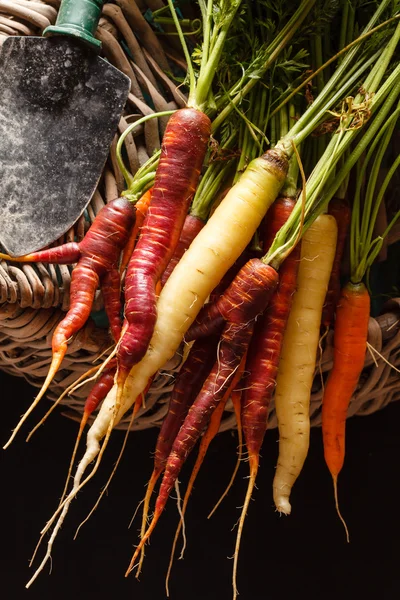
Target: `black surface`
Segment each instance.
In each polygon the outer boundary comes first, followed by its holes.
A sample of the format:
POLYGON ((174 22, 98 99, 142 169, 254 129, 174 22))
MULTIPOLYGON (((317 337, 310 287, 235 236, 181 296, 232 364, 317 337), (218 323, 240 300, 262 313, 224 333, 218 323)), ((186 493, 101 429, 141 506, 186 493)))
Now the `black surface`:
POLYGON ((129 78, 104 60, 73 40, 57 36, 53 38, 25 37, 10 37, 4 43, 0 57, 0 241, 10 254, 21 255, 42 248, 55 240, 72 226, 84 210, 95 190, 130 87, 129 78))
MULTIPOLYGON (((341 507, 350 529, 351 543, 346 545, 343 529, 334 512, 331 482, 323 461, 319 428, 312 431, 310 452, 304 471, 293 492, 293 514, 289 517, 280 517, 273 511, 271 487, 277 450, 277 433, 270 431, 265 442, 257 490, 250 508, 243 538, 239 572, 240 600, 286 599, 299 598, 331 600, 356 598, 391 600, 399 597, 400 585, 399 557, 400 519, 398 505, 400 442, 399 438, 400 406, 398 402, 371 416, 350 419, 347 430, 348 442, 346 464, 339 480, 341 507)), ((171 540, 177 520, 176 504, 171 500, 148 549, 141 582, 123 577, 137 536, 138 519, 129 531, 127 525, 144 492, 144 486, 151 468, 151 455, 158 431, 151 430, 131 435, 125 455, 109 492, 92 518, 84 527, 76 541, 71 540, 76 527, 91 507, 113 464, 122 441, 122 433, 115 432, 100 473, 74 503, 54 548, 52 574, 46 570, 28 591, 23 588, 30 575, 28 563, 40 530, 55 508, 63 485, 77 424, 57 414, 52 417, 27 446, 22 433, 1 459, 1 597, 8 599, 89 599, 128 598, 157 600, 164 598, 164 577, 168 562, 171 540)), ((231 600, 230 576, 235 533, 230 530, 240 514, 237 507, 242 504, 247 472, 245 463, 233 490, 211 522, 206 520, 206 515, 226 483, 233 467, 236 439, 231 433, 223 433, 214 441, 205 465, 199 476, 187 514, 188 544, 185 559, 175 563, 171 584, 171 599, 176 600, 231 600)), ((2 396, 1 442, 5 442, 18 417, 28 405, 35 392, 21 380, 1 374, 2 396)), ((32 425, 48 405, 44 402, 27 424, 32 425)), ((181 478, 187 480, 187 468, 181 478)))

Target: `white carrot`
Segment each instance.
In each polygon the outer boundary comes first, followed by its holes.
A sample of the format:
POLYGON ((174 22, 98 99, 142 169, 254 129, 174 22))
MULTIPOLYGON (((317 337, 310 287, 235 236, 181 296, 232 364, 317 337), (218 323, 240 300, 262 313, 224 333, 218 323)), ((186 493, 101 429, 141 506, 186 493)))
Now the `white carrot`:
POLYGON ((273 484, 273 496, 277 510, 289 515, 292 509, 289 500, 292 487, 300 473, 308 452, 310 427, 309 410, 310 397, 315 368, 320 332, 321 315, 334 258, 337 238, 337 226, 334 217, 327 215, 320 215, 303 236, 297 287, 285 333, 277 378, 275 397, 275 403, 279 429, 279 456, 273 484))

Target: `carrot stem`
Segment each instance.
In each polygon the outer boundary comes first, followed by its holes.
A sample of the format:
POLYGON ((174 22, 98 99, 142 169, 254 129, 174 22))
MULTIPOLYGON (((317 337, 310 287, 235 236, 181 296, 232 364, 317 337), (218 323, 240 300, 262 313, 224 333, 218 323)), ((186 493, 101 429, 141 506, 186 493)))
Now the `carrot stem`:
MULTIPOLYGON (((386 6, 380 7, 379 14, 375 14, 373 18, 364 30, 364 33, 359 36, 354 40, 325 62, 321 67, 314 71, 297 87, 271 112, 270 117, 272 117, 281 110, 283 106, 298 94, 298 92, 314 79, 325 69, 334 62, 341 56, 362 42, 363 42, 369 38, 375 33, 393 21, 399 19, 400 15, 396 15, 387 20, 375 27, 369 29, 370 25, 376 22, 380 15, 383 9, 387 8, 388 2, 385 3, 386 6)), ((335 83, 340 80, 342 76, 353 62, 354 54, 352 52, 351 56, 345 57, 346 63, 346 68, 335 71, 335 83)), ((317 101, 321 100, 318 96, 317 101)), ((343 65, 344 60, 341 64, 343 65)))
POLYGON ((129 172, 125 166, 124 162, 122 158, 122 146, 126 138, 135 128, 151 119, 166 116, 170 116, 177 111, 173 110, 171 111, 163 111, 146 115, 128 126, 125 130, 121 135, 118 140, 116 148, 116 154, 118 165, 123 175, 128 187, 130 187, 134 184, 135 180, 134 176, 129 172))
POLYGON ((168 4, 179 38, 185 58, 187 64, 187 68, 189 77, 189 89, 190 89, 188 102, 188 106, 195 107, 194 101, 195 97, 196 89, 196 79, 191 58, 186 42, 175 8, 174 4, 172 0, 167 0, 168 4))
MULTIPOLYGON (((340 126, 338 135, 333 137, 326 150, 314 170, 308 181, 307 189, 306 216, 303 228, 303 233, 308 229, 315 219, 324 209, 354 165, 377 134, 385 121, 400 92, 400 65, 398 65, 389 76, 371 99, 370 110, 374 117, 346 161, 333 180, 329 181, 339 159, 349 146, 360 129, 347 129, 351 123, 351 117, 345 125, 340 126), (319 191, 325 186, 323 195, 320 196, 319 191)), ((297 203, 292 215, 278 233, 266 257, 266 261, 273 255, 277 257, 293 244, 298 234, 301 211, 301 205, 297 203)))
MULTIPOLYGON (((212 134, 216 131, 231 113, 242 99, 252 90, 255 85, 274 63, 281 52, 288 44, 308 14, 315 3, 315 0, 307 0, 301 3, 299 7, 285 26, 274 39, 268 47, 266 53, 267 58, 264 64, 258 68, 258 77, 250 77, 245 85, 235 84, 228 94, 229 102, 224 98, 221 100, 226 104, 222 110, 222 101, 217 105, 219 113, 213 121, 212 128, 212 134)), ((248 72, 252 73, 252 64, 248 72)))
MULTIPOLYGON (((387 174, 378 194, 374 201, 374 195, 377 178, 377 173, 398 118, 400 114, 400 103, 395 110, 378 131, 369 148, 362 166, 357 172, 356 188, 354 198, 354 210, 351 225, 350 263, 352 280, 356 283, 362 280, 367 270, 372 263, 368 255, 373 248, 372 241, 373 230, 378 212, 379 206, 390 180, 398 166, 398 161, 396 160, 387 174), (367 192, 361 216, 361 190, 370 160, 375 156, 374 164, 368 179, 367 192), (379 143, 378 151, 375 150, 379 143)), ((376 253, 371 253, 374 257, 379 251, 379 246, 376 253)))

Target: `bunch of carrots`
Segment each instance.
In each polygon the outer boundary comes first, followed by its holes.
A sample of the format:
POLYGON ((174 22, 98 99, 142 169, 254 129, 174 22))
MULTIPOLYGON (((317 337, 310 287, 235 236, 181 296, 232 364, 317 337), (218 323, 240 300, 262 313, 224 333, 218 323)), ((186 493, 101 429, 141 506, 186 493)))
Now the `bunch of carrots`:
POLYGON ((239 454, 231 485, 243 455, 247 456, 250 477, 238 528, 233 565, 233 598, 237 598, 237 576, 241 536, 258 471, 270 404, 274 395, 280 438, 273 494, 278 512, 291 514, 290 493, 304 465, 309 445, 311 387, 327 331, 334 328, 334 363, 325 386, 322 410, 322 431, 326 464, 332 476, 337 511, 348 531, 339 510, 337 482, 345 457, 345 426, 347 410, 364 366, 370 313, 369 271, 400 212, 395 212, 381 236, 374 233, 378 211, 400 161, 389 152, 400 113, 400 68, 399 64, 400 14, 392 0, 378 2, 303 0, 295 3, 234 0, 197 0, 202 32, 196 48, 190 53, 174 4, 167 1, 187 64, 188 107, 155 116, 170 116, 160 150, 133 177, 124 165, 123 141, 131 130, 154 115, 148 115, 126 129, 118 145, 119 162, 127 184, 125 192, 101 211, 82 242, 36 252, 13 260, 76 264, 73 271, 70 309, 53 334, 53 364, 40 392, 12 434, 7 446, 45 393, 67 352, 68 342, 89 318, 95 290, 101 286, 115 351, 97 371, 98 378, 87 400, 62 500, 41 535, 52 529, 44 559, 27 585, 31 584, 50 557, 53 543, 76 494, 97 471, 113 429, 130 409, 134 420, 154 376, 174 354, 184 348, 186 358, 174 384, 167 413, 158 436, 152 471, 144 500, 140 540, 125 574, 142 567, 145 545, 156 526, 188 456, 200 440, 198 457, 185 495, 168 574, 192 487, 211 441, 217 433, 226 403, 232 399, 238 427, 239 454), (68 486, 80 438, 93 412, 97 414, 88 431, 85 452, 77 468, 71 491, 68 486), (341 280, 341 263, 349 248, 349 279, 341 280), (151 522, 147 523, 153 491, 162 476, 151 522), (387 170, 383 183, 377 179, 384 163, 387 170))

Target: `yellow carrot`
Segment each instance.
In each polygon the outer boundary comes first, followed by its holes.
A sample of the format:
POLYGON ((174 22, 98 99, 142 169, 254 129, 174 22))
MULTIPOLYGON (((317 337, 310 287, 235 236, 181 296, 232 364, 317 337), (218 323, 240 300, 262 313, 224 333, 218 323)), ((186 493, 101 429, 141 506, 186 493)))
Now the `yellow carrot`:
POLYGON ((335 254, 337 235, 337 226, 334 217, 321 214, 303 236, 297 287, 285 333, 279 366, 275 396, 275 403, 279 429, 279 456, 273 484, 273 493, 275 505, 278 511, 288 514, 292 511, 289 499, 292 487, 300 473, 308 452, 310 427, 309 412, 310 398, 319 341, 321 316, 335 254))

